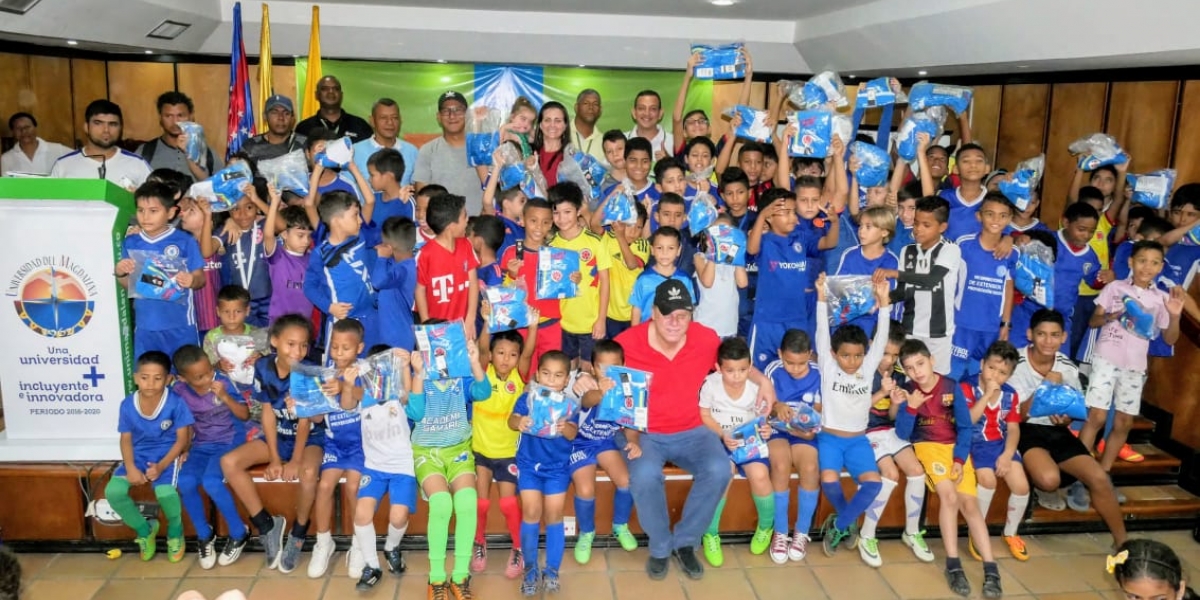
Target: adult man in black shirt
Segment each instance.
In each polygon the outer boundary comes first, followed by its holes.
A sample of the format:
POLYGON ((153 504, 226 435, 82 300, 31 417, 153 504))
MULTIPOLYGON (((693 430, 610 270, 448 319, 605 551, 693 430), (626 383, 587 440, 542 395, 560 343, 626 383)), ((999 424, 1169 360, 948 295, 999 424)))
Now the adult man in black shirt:
POLYGON ((264 105, 268 130, 245 141, 241 149, 256 161, 275 158, 304 147, 306 137, 294 131, 295 119, 292 101, 287 97, 277 94, 269 97, 264 105))
POLYGON ((316 98, 320 106, 317 114, 301 121, 296 127, 296 133, 307 137, 312 130, 319 128, 327 129, 338 137, 349 136, 353 142, 365 140, 372 136, 374 132, 368 122, 357 116, 342 111, 343 92, 340 82, 335 76, 325 76, 318 83, 316 90, 316 98))

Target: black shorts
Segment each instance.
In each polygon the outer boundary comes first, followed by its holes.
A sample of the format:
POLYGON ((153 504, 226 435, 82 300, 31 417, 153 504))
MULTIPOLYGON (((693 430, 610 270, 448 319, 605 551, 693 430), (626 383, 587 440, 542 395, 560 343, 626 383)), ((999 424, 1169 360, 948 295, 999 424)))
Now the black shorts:
POLYGON ((1054 462, 1060 464, 1076 457, 1090 454, 1082 442, 1072 434, 1069 428, 1065 426, 1044 425, 1020 423, 1020 437, 1018 448, 1021 454, 1026 454, 1032 449, 1039 448, 1045 450, 1054 462))
POLYGON ((581 334, 576 334, 563 331, 562 336, 562 349, 572 361, 577 358, 590 363, 592 360, 595 341, 591 333, 581 334))
POLYGON ((499 459, 490 458, 478 453, 474 453, 475 459, 475 464, 477 468, 481 467, 491 471, 493 480, 499 483, 509 483, 516 485, 518 481, 518 471, 514 457, 499 459))

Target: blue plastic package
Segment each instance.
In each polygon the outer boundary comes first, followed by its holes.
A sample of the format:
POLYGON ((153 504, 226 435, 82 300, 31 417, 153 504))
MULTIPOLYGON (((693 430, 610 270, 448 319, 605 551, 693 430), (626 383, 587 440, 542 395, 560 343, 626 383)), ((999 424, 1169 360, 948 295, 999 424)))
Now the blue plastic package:
POLYGON ((186 304, 191 300, 187 290, 173 279, 178 273, 187 271, 185 260, 178 257, 169 257, 163 254, 147 250, 129 250, 129 257, 135 264, 129 278, 133 283, 129 289, 129 298, 149 299, 186 304))
POLYGON ((708 229, 715 221, 718 215, 715 199, 711 195, 706 192, 699 192, 692 200, 687 216, 688 228, 691 230, 699 230, 708 229))
POLYGON ((427 325, 415 325, 414 330, 418 349, 422 354, 426 374, 429 379, 452 379, 472 376, 471 363, 467 353, 467 340, 463 323, 456 321, 427 325))
POLYGON ((538 286, 536 293, 538 299, 560 299, 573 298, 578 295, 578 285, 570 279, 571 274, 581 271, 580 252, 568 249, 547 246, 543 246, 539 249, 538 256, 539 262, 537 274, 538 286))
POLYGON ((855 175, 858 185, 865 188, 875 187, 885 185, 891 165, 890 157, 886 151, 874 145, 858 141, 851 144, 851 152, 858 157, 860 163, 859 168, 855 175))
POLYGON ((718 264, 725 264, 742 267, 746 266, 746 250, 747 240, 745 232, 738 228, 723 224, 717 224, 705 229, 706 243, 706 257, 711 261, 718 264))
POLYGON ((1082 171, 1092 171, 1100 167, 1124 163, 1128 161, 1129 157, 1112 136, 1101 133, 1096 133, 1077 140, 1069 145, 1068 149, 1071 154, 1078 157, 1078 165, 1082 171))
POLYGON ((755 109, 744 105, 735 105, 724 112, 731 116, 736 115, 740 116, 741 122, 734 130, 734 135, 739 138, 749 139, 764 143, 772 142, 772 126, 768 122, 769 116, 767 111, 755 109))
POLYGON ((839 75, 833 71, 824 71, 815 75, 807 81, 802 83, 793 81, 781 80, 779 84, 782 91, 792 104, 804 110, 815 110, 820 108, 843 107, 848 105, 845 88, 839 75))
POLYGON ((1160 331, 1156 324, 1155 314, 1146 310, 1137 299, 1127 295, 1123 300, 1124 311, 1119 318, 1119 322, 1127 331, 1140 338, 1147 340, 1153 339, 1159 335, 1160 331))
POLYGON ((925 110, 934 106, 944 106, 949 108, 959 115, 964 114, 969 108, 973 94, 972 88, 960 86, 937 84, 926 82, 918 82, 912 86, 908 94, 909 104, 913 111, 925 110))
POLYGON ((193 184, 188 191, 188 196, 198 199, 203 199, 208 201, 214 213, 229 211, 244 196, 243 187, 248 184, 252 183, 252 174, 248 166, 242 162, 236 162, 219 171, 206 180, 193 184))
POLYGON ((794 436, 799 436, 821 431, 821 416, 812 405, 802 401, 794 408, 792 417, 787 420, 771 418, 768 423, 776 430, 794 436))
POLYGON ((845 142, 851 136, 852 125, 846 116, 824 110, 810 110, 793 113, 788 116, 789 124, 794 123, 797 129, 795 136, 789 141, 789 156, 825 159, 832 153, 832 141, 835 135, 845 142))
POLYGON ((609 365, 602 374, 617 384, 605 393, 600 402, 596 416, 596 420, 604 422, 612 422, 624 427, 646 432, 648 425, 648 404, 649 390, 652 378, 650 373, 615 365, 609 365))
POLYGON ((929 135, 931 144, 935 144, 942 133, 945 119, 945 109, 939 106, 932 106, 928 111, 915 112, 905 119, 897 133, 897 144, 896 148, 898 156, 908 162, 917 161, 918 145, 918 134, 925 133, 929 135))
POLYGON ((700 80, 724 80, 741 79, 745 77, 745 63, 742 52, 743 44, 739 42, 715 46, 711 45, 691 44, 691 53, 701 53, 701 61, 694 66, 693 78, 700 80))
POLYGON ((360 372, 359 379, 363 387, 363 395, 360 406, 364 408, 393 401, 406 403, 408 394, 404 381, 405 372, 409 367, 409 358, 405 355, 398 355, 396 350, 389 349, 368 357, 360 363, 360 372))
POLYGON ((197 164, 204 165, 207 159, 208 147, 205 139, 203 127, 198 123, 187 121, 182 121, 177 124, 183 133, 187 135, 186 152, 188 159, 197 164))
POLYGON ((876 307, 873 282, 870 276, 849 275, 845 276, 828 276, 825 281, 826 289, 826 300, 828 307, 830 324, 831 328, 843 325, 849 322, 872 313, 876 307))
POLYGON ((301 363, 293 364, 289 378, 289 395, 294 401, 294 410, 296 418, 310 418, 330 413, 341 409, 339 397, 326 395, 321 388, 323 384, 338 379, 337 369, 320 367, 301 363))
POLYGON ((1176 171, 1172 169, 1162 169, 1149 173, 1135 176, 1135 182, 1133 188, 1132 201, 1149 207, 1156 210, 1167 209, 1176 178, 1176 171))
POLYGON ((562 436, 562 430, 559 424, 560 420, 568 422, 578 413, 580 405, 574 398, 562 392, 555 391, 536 383, 530 383, 525 389, 529 406, 529 416, 533 422, 529 429, 529 434, 540 438, 557 438, 562 436))
POLYGON ((608 225, 614 223, 637 224, 637 217, 634 195, 630 181, 626 180, 615 188, 603 205, 602 225, 608 225))
POLYGON ((880 107, 889 105, 902 104, 908 102, 908 98, 902 90, 902 86, 896 78, 888 77, 880 77, 860 84, 856 96, 856 108, 863 109, 880 107))
POLYGON ((484 291, 484 296, 489 303, 491 312, 488 320, 490 333, 526 328, 530 325, 531 317, 529 310, 527 293, 522 285, 507 285, 487 287, 484 291))
POLYGON ((608 170, 594 157, 578 150, 572 145, 568 145, 564 151, 563 158, 559 165, 557 173, 559 183, 569 181, 577 184, 584 193, 586 201, 589 207, 594 206, 603 193, 603 185, 608 170))
POLYGON ((1017 210, 1023 212, 1027 209, 1032 198, 1032 192, 1037 189, 1041 177, 1044 172, 1045 157, 1043 153, 1042 155, 1020 162, 1010 178, 999 183, 999 191, 1013 203, 1017 210))
POLYGON ((1025 297, 1026 301, 1032 301, 1048 309, 1054 309, 1054 256, 1053 251, 1039 241, 1032 241, 1018 248, 1019 252, 1014 278, 1014 287, 1025 297))
POLYGON ((744 423, 730 432, 730 437, 738 443, 738 447, 730 452, 730 459, 737 464, 743 464, 756 459, 767 458, 769 455, 767 441, 760 432, 760 428, 766 424, 765 418, 760 417, 744 423))
POLYGON ((275 158, 259 161, 257 165, 260 174, 278 190, 291 192, 303 197, 309 195, 309 187, 310 173, 308 163, 303 150, 297 150, 275 158))
POLYGON ((1075 420, 1086 420, 1088 416, 1088 411, 1083 393, 1065 384, 1054 384, 1044 380, 1041 385, 1035 390, 1028 413, 1028 417, 1047 417, 1061 415, 1065 415, 1075 420))
POLYGON ((353 159, 353 141, 347 136, 336 140, 327 141, 324 150, 317 153, 314 157, 314 162, 318 163, 327 168, 345 168, 353 159))
POLYGON ((466 141, 468 165, 473 167, 478 166, 493 166, 493 154, 500 144, 500 134, 499 130, 502 124, 503 118, 499 110, 484 106, 477 106, 470 111, 466 131, 466 141))

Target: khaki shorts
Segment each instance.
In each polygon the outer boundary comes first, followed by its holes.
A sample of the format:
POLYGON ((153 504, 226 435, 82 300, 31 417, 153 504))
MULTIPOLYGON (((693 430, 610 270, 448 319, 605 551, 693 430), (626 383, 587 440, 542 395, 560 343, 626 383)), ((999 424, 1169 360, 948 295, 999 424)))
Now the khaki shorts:
POLYGON ((431 476, 439 476, 444 478, 448 484, 463 475, 475 475, 475 463, 470 438, 458 444, 448 447, 433 447, 413 446, 414 464, 416 477, 419 484, 423 486, 426 479, 431 476))

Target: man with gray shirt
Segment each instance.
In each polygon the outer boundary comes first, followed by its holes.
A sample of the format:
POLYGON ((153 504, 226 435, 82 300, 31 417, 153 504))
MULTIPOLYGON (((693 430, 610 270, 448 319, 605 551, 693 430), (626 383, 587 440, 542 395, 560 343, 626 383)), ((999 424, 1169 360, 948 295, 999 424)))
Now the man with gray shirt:
POLYGON ((482 188, 476 170, 468 165, 465 141, 465 129, 467 102, 464 96, 456 91, 448 91, 439 96, 437 120, 444 134, 428 142, 420 148, 413 178, 417 191, 426 185, 436 183, 446 187, 450 194, 465 196, 467 214, 480 214, 482 206, 482 188))
POLYGON ((214 172, 221 169, 223 165, 209 147, 200 164, 190 159, 186 152, 187 139, 178 123, 192 120, 194 105, 190 97, 179 92, 169 91, 160 95, 157 100, 160 122, 163 133, 159 138, 142 144, 136 151, 150 164, 151 169, 168 168, 188 175, 195 181, 205 180, 214 172))

